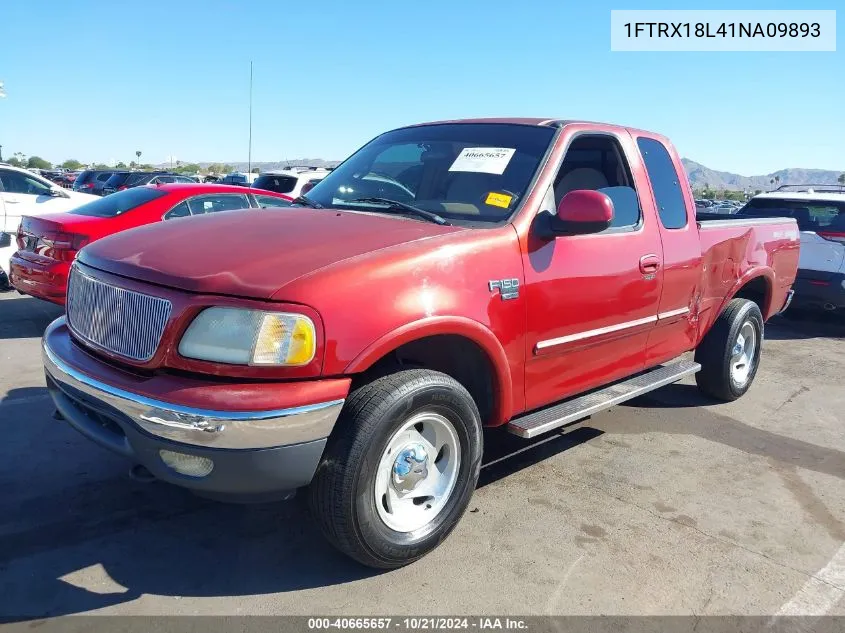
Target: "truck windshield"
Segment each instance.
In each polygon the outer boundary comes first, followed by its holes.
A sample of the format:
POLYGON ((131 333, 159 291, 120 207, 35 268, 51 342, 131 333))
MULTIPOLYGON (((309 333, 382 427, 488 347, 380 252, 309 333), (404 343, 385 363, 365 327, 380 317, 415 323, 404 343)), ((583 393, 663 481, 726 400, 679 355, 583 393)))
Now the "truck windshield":
POLYGON ((508 219, 524 196, 554 136, 555 129, 550 127, 509 124, 480 123, 476 124, 434 124, 401 129, 381 135, 362 148, 317 184, 306 196, 323 207, 379 212, 385 209, 385 204, 373 202, 374 197, 391 200, 437 214, 452 223, 491 224, 508 219))

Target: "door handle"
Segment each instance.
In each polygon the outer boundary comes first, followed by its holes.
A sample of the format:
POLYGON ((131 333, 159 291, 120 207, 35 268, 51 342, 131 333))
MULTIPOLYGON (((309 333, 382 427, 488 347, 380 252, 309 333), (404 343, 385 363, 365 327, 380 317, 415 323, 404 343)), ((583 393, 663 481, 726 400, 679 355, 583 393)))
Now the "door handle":
POLYGON ((651 274, 656 272, 660 266, 660 261, 658 256, 654 254, 648 254, 641 257, 639 261, 639 269, 644 274, 651 274))
POLYGON ((8 204, 16 204, 20 202, 20 200, 15 198, 4 198, 4 202, 8 204))

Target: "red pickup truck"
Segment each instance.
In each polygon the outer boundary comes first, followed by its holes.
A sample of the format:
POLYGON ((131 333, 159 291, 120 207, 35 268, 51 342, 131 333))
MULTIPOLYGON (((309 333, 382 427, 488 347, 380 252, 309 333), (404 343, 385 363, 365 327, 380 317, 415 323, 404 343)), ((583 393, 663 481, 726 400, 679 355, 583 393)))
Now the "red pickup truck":
POLYGON ((60 416, 92 440, 132 460, 136 476, 152 477, 219 498, 244 501, 288 496, 306 486, 315 519, 332 544, 366 565, 388 568, 410 563, 439 545, 464 513, 478 479, 482 456, 482 427, 498 427, 527 438, 565 425, 693 373, 702 391, 723 401, 745 394, 758 371, 765 321, 788 305, 797 268, 800 236, 794 219, 725 220, 696 223, 692 194, 676 151, 663 136, 618 126, 561 120, 489 119, 434 123, 396 129, 368 143, 284 212, 249 211, 209 215, 133 229, 93 243, 80 252, 70 275, 66 315, 49 326, 42 343, 47 382, 60 416), (678 357, 694 349, 694 360, 678 357))

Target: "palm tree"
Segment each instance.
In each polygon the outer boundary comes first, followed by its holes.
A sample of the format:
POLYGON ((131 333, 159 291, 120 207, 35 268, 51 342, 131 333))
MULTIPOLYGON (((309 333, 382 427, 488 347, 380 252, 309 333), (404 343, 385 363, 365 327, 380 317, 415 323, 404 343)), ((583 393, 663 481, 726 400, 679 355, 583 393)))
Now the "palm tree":
POLYGON ((774 178, 775 183, 776 185, 779 184, 780 180, 780 176, 778 175, 777 174, 774 178))
POLYGON ((139 150, 135 150, 137 151, 135 153, 138 160, 135 162, 140 163, 140 158, 142 154, 143 153, 139 150))

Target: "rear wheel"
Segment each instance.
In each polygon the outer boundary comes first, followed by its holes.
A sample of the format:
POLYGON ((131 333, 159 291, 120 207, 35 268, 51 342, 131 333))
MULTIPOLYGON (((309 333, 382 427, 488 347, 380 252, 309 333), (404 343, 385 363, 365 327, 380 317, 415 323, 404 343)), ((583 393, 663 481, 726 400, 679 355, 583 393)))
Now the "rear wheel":
POLYGON ((700 390, 715 398, 726 401, 732 401, 743 395, 750 387, 755 377, 759 364, 764 332, 762 315, 758 306, 754 302, 744 299, 732 299, 696 349, 695 360, 701 364, 702 368, 696 375, 696 381, 700 390))
POLYGON ((483 442, 479 412, 470 395, 462 385, 444 373, 415 368, 379 378, 355 390, 349 397, 309 489, 311 511, 326 537, 340 550, 365 565, 380 568, 394 568, 413 562, 435 548, 453 529, 468 505, 479 475, 483 442))

